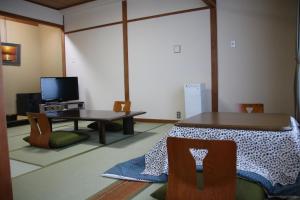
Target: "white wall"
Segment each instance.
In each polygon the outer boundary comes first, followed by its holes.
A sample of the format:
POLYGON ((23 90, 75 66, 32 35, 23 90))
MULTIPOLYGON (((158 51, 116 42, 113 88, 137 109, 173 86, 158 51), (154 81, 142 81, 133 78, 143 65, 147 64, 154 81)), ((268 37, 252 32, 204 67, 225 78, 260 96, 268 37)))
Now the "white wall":
POLYGON ((61 13, 57 10, 38 5, 33 3, 22 0, 0 0, 0 11, 3 11, 19 15, 49 22, 62 25, 63 23, 63 17, 61 13))
MULTIPOLYGON (((207 87, 208 99, 210 99, 210 54, 209 17, 209 11, 197 11, 192 13, 187 13, 131 23, 128 26, 129 48, 129 66, 130 94, 133 110, 144 110, 148 113, 142 116, 146 118, 176 119, 176 111, 184 112, 184 102, 183 87, 184 83, 205 83, 207 87), (173 54, 173 47, 176 43, 182 45, 182 54, 173 54)), ((67 67, 67 74, 79 76, 80 94, 81 99, 86 101, 87 108, 94 109, 112 109, 113 101, 124 98, 122 25, 108 27, 69 34, 66 37, 67 67)), ((113 1, 100 6, 101 2, 97 1, 63 11, 65 18, 65 27, 67 31, 87 27, 86 21, 90 19, 89 25, 93 26, 121 20, 121 1, 113 1), (110 21, 105 19, 114 19, 110 21)), ((136 1, 128 0, 128 17, 135 18, 188 9, 202 7, 200 1, 192 0, 185 1, 165 0, 162 7, 161 1, 153 0, 136 1)))
MULTIPOLYGON (((176 112, 179 111, 184 115, 184 99, 183 86, 187 83, 204 83, 206 87, 206 101, 210 102, 211 97, 210 56, 210 39, 209 10, 189 13, 181 15, 177 15, 155 19, 130 23, 128 28, 129 42, 130 84, 130 96, 133 103, 133 110, 144 110, 148 113, 142 117, 161 119, 176 119, 176 112), (178 44, 181 45, 181 53, 173 53, 173 46, 178 44)), ((211 105, 207 105, 204 109, 209 112, 211 105)))
POLYGON ((123 64, 123 49, 121 45, 122 43, 122 26, 120 25, 103 28, 71 34, 66 37, 66 43, 67 76, 78 76, 80 99, 86 102, 86 109, 107 109, 111 110, 113 106, 113 101, 124 98, 124 87, 123 64))
MULTIPOLYGON (((264 103, 266 113, 286 113, 293 114, 293 76, 295 64, 294 57, 296 30, 296 0, 285 1, 277 0, 227 0, 217 1, 218 17, 219 111, 233 112, 237 111, 237 103, 264 103), (230 48, 230 40, 236 40, 236 48, 230 48)), ((198 11, 191 13, 187 13, 129 23, 128 27, 129 47, 129 65, 130 93, 133 109, 148 111, 144 118, 175 119, 176 111, 183 111, 183 83, 205 82, 206 86, 206 97, 209 102, 211 89, 210 58, 209 11, 198 11), (171 53, 174 44, 182 45, 182 54, 171 53)), ((122 77, 123 71, 122 38, 121 25, 75 33, 67 35, 67 70, 69 75, 79 75, 80 79, 87 91, 81 89, 80 96, 89 103, 89 108, 111 109, 112 102, 118 98, 123 98, 123 81, 118 80, 122 77), (116 77, 112 76, 102 77, 106 70, 108 74, 117 73, 116 77), (117 80, 114 85, 111 79, 117 80)), ((65 26, 68 31, 121 20, 121 1, 111 0, 104 3, 97 1, 63 11, 67 20, 65 26)), ((177 0, 160 1, 156 0, 128 0, 128 19, 200 7, 202 2, 194 0, 183 1, 177 0)))
POLYGON ((43 25, 39 25, 39 40, 40 44, 41 70, 41 76, 62 76, 63 71, 62 54, 62 39, 63 35, 61 30, 57 28, 50 26, 43 25))
POLYGON ((39 31, 37 26, 33 26, 10 21, 6 21, 7 33, 7 40, 3 41, 6 42, 21 44, 21 66, 11 66, 3 65, 3 78, 5 93, 5 103, 6 113, 11 114, 16 113, 16 93, 22 93, 39 92, 39 80, 38 78, 41 72, 40 65, 40 57, 38 56, 40 51, 39 40, 36 39, 39 38, 39 31))
MULTIPOLYGON (((122 25, 116 25, 98 29, 94 29, 66 35, 66 66, 67 76, 78 76, 79 80, 79 89, 80 99, 84 101, 87 109, 112 109, 114 100, 122 100, 124 96, 123 56, 122 25)), ((112 22, 119 21, 121 20, 121 1, 116 1, 94 1, 78 6, 66 9, 62 11, 65 17, 65 30, 69 31, 112 22)))
POLYGON ((295 60, 296 30, 296 20, 297 0, 284 1, 278 0, 218 0, 218 13, 219 79, 219 111, 237 111, 237 104, 244 102, 254 103, 259 102, 264 103, 266 113, 284 113, 293 114, 294 109, 293 92, 295 60), (230 48, 230 40, 236 40, 236 48, 230 48))
POLYGON ((3 65, 3 80, 5 92, 5 106, 7 114, 16 114, 16 93, 31 93, 40 92, 40 76, 62 76, 62 61, 61 57, 62 53, 61 40, 60 36, 61 30, 57 28, 40 25, 40 26, 21 23, 8 20, 5 21, 0 18, 0 27, 2 31, 0 30, 1 42, 5 42, 21 44, 21 66, 15 66, 3 65), (3 24, 6 23, 6 26, 3 24), (7 37, 3 36, 7 35, 7 37))
POLYGON ((122 20, 122 6, 121 1, 117 0, 105 1, 94 1, 77 6, 62 10, 61 12, 64 14, 65 26, 65 30, 66 32, 70 31, 89 27, 94 26, 110 23, 120 21, 122 20))
POLYGON ((128 14, 128 19, 140 18, 141 17, 156 15, 165 13, 174 12, 179 10, 183 10, 201 7, 207 6, 202 1, 198 0, 184 0, 186 1, 178 0, 146 0, 127 0, 128 14))

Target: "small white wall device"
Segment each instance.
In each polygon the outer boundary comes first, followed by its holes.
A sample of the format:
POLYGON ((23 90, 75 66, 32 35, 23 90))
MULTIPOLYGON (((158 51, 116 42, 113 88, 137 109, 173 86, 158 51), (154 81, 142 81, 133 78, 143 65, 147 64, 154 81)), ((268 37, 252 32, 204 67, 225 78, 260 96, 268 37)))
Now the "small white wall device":
POLYGON ((191 117, 200 113, 202 113, 202 88, 200 83, 195 83, 197 84, 185 84, 184 87, 185 105, 185 118, 187 118, 191 117))

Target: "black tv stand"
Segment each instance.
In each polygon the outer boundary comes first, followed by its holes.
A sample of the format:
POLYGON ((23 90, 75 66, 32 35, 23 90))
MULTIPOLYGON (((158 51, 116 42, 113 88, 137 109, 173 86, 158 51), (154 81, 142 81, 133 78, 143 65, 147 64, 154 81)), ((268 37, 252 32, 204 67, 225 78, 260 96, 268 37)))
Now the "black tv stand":
POLYGON ((64 102, 49 102, 42 104, 40 104, 40 112, 55 111, 71 110, 74 109, 84 109, 84 102, 82 101, 66 101, 64 102))

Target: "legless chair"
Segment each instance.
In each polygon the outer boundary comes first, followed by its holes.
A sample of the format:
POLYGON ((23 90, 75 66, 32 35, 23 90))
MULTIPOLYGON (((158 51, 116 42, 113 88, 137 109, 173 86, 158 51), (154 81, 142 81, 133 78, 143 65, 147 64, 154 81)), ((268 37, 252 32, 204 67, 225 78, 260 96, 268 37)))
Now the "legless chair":
POLYGON ((28 119, 30 123, 31 127, 31 130, 29 139, 29 143, 33 146, 35 146, 45 148, 50 148, 49 144, 51 131, 50 125, 48 121, 48 119, 45 114, 39 113, 27 113, 28 119))
POLYGON ((236 191, 236 145, 234 141, 216 140, 204 140, 168 137, 167 141, 169 170, 168 180, 167 199, 172 200, 234 200, 236 191), (204 159, 203 164, 204 187, 202 191, 197 188, 196 173, 196 166, 195 161, 190 152, 190 148, 199 149, 204 149, 208 150, 208 153, 204 159))
MULTIPOLYGON (((118 112, 130 112, 131 110, 131 102, 129 101, 116 101, 114 102, 113 111, 118 112)), ((118 130, 122 130, 123 128, 123 120, 117 120, 107 124, 106 127, 107 130, 112 130, 110 131, 118 130)))
POLYGON ((116 101, 114 102, 113 111, 118 112, 130 112, 131 102, 129 101, 116 101))
POLYGON ((68 131, 57 131, 51 132, 51 130, 49 122, 47 116, 43 113, 27 113, 28 119, 30 123, 31 127, 31 129, 30 136, 25 137, 24 140, 29 143, 33 146, 44 148, 57 148, 66 146, 83 140, 88 139, 89 135, 68 131))
POLYGON ((255 103, 257 104, 239 104, 240 106, 240 110, 241 112, 250 113, 263 113, 264 111, 264 105, 260 103, 255 103))
MULTIPOLYGON (((113 107, 113 111, 116 112, 130 112, 131 102, 129 101, 115 101, 113 107)), ((110 122, 105 124, 105 128, 107 131, 118 132, 116 131, 121 131, 123 128, 123 120, 115 120, 117 121, 110 122)), ((86 127, 93 129, 94 130, 98 130, 98 123, 96 122, 94 122, 90 124, 86 127)))

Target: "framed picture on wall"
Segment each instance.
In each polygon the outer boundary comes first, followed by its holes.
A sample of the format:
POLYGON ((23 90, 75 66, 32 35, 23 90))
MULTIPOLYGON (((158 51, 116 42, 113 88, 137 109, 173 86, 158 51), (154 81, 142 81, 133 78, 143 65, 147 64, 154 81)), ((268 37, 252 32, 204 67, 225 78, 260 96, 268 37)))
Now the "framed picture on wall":
POLYGON ((21 46, 20 44, 8 43, 1 43, 2 62, 3 65, 5 65, 20 66, 21 64, 21 46))

